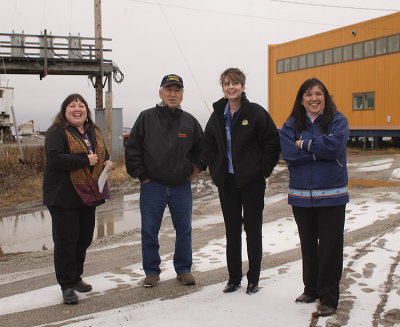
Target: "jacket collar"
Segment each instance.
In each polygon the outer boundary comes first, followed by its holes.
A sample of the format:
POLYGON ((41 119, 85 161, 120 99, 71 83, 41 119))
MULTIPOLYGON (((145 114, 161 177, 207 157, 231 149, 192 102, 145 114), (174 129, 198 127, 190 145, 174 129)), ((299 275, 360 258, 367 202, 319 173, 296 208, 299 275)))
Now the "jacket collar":
MULTIPOLYGON (((225 97, 221 98, 221 99, 214 103, 213 104, 214 111, 218 114, 223 116, 224 114, 225 107, 228 102, 228 98, 227 100, 225 97)), ((247 103, 249 103, 249 101, 246 96, 245 92, 242 92, 241 99, 241 105, 239 109, 238 108, 238 112, 241 112, 245 110, 247 103)))
POLYGON ((169 110, 168 106, 165 106, 161 103, 160 103, 156 105, 156 110, 163 116, 169 116, 176 117, 180 116, 183 110, 182 110, 180 105, 173 111, 169 110))

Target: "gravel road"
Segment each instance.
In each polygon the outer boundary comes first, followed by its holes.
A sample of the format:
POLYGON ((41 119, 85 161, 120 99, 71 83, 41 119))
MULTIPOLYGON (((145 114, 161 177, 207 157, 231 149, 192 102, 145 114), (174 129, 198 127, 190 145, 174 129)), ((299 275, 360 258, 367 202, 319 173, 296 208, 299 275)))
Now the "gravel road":
MULTIPOLYGON (((141 302, 157 298, 173 298, 197 291, 205 286, 226 281, 227 277, 226 267, 204 272, 194 271, 197 283, 195 287, 183 287, 175 279, 163 281, 155 288, 147 289, 122 283, 117 288, 110 290, 107 294, 94 296, 83 300, 77 306, 67 306, 59 304, 22 312, 13 313, 0 316, 0 326, 61 326, 58 321, 141 302)), ((400 200, 400 187, 394 183, 388 184, 394 170, 400 168, 399 155, 386 152, 348 152, 351 202, 380 193, 393 197, 394 193, 400 200), (360 165, 376 160, 391 162, 389 169, 365 170, 359 169, 360 165)), ((56 284, 53 268, 52 250, 0 256, 0 299, 14 295, 56 284)), ((87 256, 84 276, 90 276, 104 272, 123 273, 130 274, 122 268, 132 264, 141 262, 140 229, 132 230, 95 240, 87 256)), ((202 173, 193 185, 194 204, 193 213, 193 251, 200 249, 212 240, 224 237, 224 229, 223 220, 205 225, 195 223, 206 216, 220 214, 218 194, 207 173, 202 173)), ((367 226, 345 234, 345 245, 352 245, 372 237, 380 237, 400 226, 400 215, 395 214, 367 226)), ((284 164, 280 163, 269 180, 269 186, 266 192, 266 198, 286 194, 288 185, 288 173, 284 164)), ((264 253, 262 270, 301 259, 299 248, 272 254, 264 253)), ((293 215, 286 199, 268 205, 264 212, 264 223, 293 215)), ((105 206, 99 208, 99 214, 105 214, 120 209, 121 200, 125 195, 138 193, 138 187, 129 186, 115 190, 113 199, 105 206)), ((165 219, 160 235, 161 255, 173 254, 174 238, 173 228, 170 219, 165 219)), ((4 210, 0 209, 0 217, 4 217, 12 213, 27 213, 42 208, 39 201, 4 210)), ((345 325, 352 305, 350 300, 341 302, 337 326, 345 325)), ((347 266, 344 270, 341 286, 342 293, 354 282, 351 272, 351 267, 347 266)), ((400 310, 385 321, 379 320, 385 326, 393 326, 400 323, 400 310)), ((399 276, 393 276, 393 270, 388 272, 387 281, 399 280, 399 276)), ((359 260, 368 249, 365 245, 354 260, 359 260)), ((400 262, 400 253, 392 259, 395 266, 400 262)), ((393 288, 398 287, 397 283, 388 284, 388 292, 393 288)), ((138 207, 137 199, 131 204, 138 207)), ((385 201, 385 197, 380 197, 378 201, 385 201)))

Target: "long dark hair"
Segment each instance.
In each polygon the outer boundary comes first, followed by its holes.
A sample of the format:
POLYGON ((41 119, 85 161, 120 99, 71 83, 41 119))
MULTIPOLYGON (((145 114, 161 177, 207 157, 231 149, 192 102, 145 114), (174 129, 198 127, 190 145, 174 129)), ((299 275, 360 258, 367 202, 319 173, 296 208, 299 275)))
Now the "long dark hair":
POLYGON ((50 131, 58 127, 65 128, 69 125, 68 120, 67 122, 65 114, 67 106, 71 103, 71 102, 79 100, 81 102, 85 105, 87 114, 87 119, 84 123, 84 126, 85 130, 93 129, 96 126, 92 118, 91 113, 89 109, 88 103, 86 101, 80 94, 75 93, 70 95, 63 101, 63 102, 60 109, 48 131, 50 131))
POLYGON ((323 133, 327 133, 329 124, 332 120, 337 109, 325 85, 321 81, 316 78, 312 78, 305 81, 300 87, 298 91, 290 117, 294 117, 294 124, 297 131, 300 132, 307 129, 306 122, 306 117, 307 113, 305 108, 302 104, 303 96, 308 90, 317 85, 323 92, 325 100, 325 106, 322 118, 319 124, 320 129, 323 133))

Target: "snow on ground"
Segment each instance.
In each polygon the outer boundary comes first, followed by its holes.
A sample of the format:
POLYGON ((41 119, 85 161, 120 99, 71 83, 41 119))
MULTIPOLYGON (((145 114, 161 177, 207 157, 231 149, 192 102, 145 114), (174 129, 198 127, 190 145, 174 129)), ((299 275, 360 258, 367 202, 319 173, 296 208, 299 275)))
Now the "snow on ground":
MULTIPOLYGON (((312 313, 316 311, 317 303, 307 304, 296 304, 293 299, 302 292, 301 273, 301 260, 286 265, 262 271, 260 281, 261 291, 251 296, 245 295, 245 285, 237 292, 225 295, 222 291, 225 283, 208 286, 197 292, 179 298, 167 300, 156 300, 80 317, 82 321, 76 322, 76 318, 61 322, 63 326, 75 327, 104 326, 110 327, 119 326, 178 326, 191 326, 195 327, 212 326, 228 327, 243 326, 306 326, 312 318, 312 313)), ((348 289, 342 290, 341 300, 352 301, 352 306, 347 325, 353 327, 369 325, 382 298, 378 295, 384 294, 383 284, 386 280, 388 271, 393 263, 393 255, 398 256, 397 252, 400 239, 400 227, 393 232, 374 240, 370 239, 344 249, 347 256, 344 262, 344 268, 351 268, 351 275, 345 277, 352 278, 356 281, 348 289), (361 260, 353 261, 358 248, 369 248, 361 260)), ((388 312, 392 309, 399 309, 400 297, 399 292, 393 291, 388 294, 387 305, 383 305, 383 311, 388 312)), ((319 326, 325 326, 329 319, 333 324, 335 317, 318 317, 319 326)), ((339 303, 338 315, 341 310, 339 303)))
POLYGON ((372 160, 362 163, 349 163, 348 162, 347 167, 358 167, 354 170, 361 172, 378 171, 385 170, 390 168, 393 162, 393 158, 389 158, 387 159, 376 159, 372 160))
POLYGON ((391 176, 390 175, 390 180, 400 180, 400 168, 397 168, 393 170, 391 176))
MULTIPOLYGON (((156 300, 102 313, 93 314, 87 317, 87 321, 72 323, 64 322, 65 326, 81 327, 86 326, 129 326, 133 320, 136 326, 243 326, 244 319, 250 319, 249 325, 258 326, 267 326, 269 321, 273 326, 296 326, 296 322, 310 320, 312 312, 316 311, 316 304, 296 305, 293 300, 302 292, 301 269, 301 260, 290 264, 262 271, 260 283, 262 290, 251 297, 245 294, 245 280, 242 289, 235 293, 229 295, 221 293, 225 283, 208 286, 200 291, 177 299, 162 301, 156 300), (213 317, 210 322, 207 317, 213 317)), ((353 272, 350 277, 357 281, 346 290, 342 297, 350 297, 354 302, 351 314, 351 326, 360 326, 366 314, 372 316, 371 309, 375 310, 387 274, 397 253, 400 242, 400 229, 395 233, 388 234, 378 239, 365 241, 365 245, 359 244, 345 249, 346 257, 344 267, 350 266, 353 272), (367 245, 370 247, 362 259, 353 261, 357 249, 367 245)), ((388 218, 392 214, 399 214, 398 195, 394 192, 376 192, 373 196, 355 200, 347 205, 346 231, 352 231, 372 224, 375 220, 388 218), (382 196, 392 201, 377 202, 382 196)), ((264 252, 272 254, 299 247, 298 233, 293 217, 285 217, 263 224, 264 252)), ((58 284, 48 287, 0 299, 0 315, 53 305, 61 302, 61 295, 58 284)), ((101 295, 121 284, 140 288, 140 282, 144 275, 141 264, 137 263, 122 268, 119 274, 108 272, 87 277, 86 281, 94 285, 94 291, 86 294, 78 294, 81 299, 101 295)), ((193 271, 208 271, 225 266, 225 237, 211 241, 201 249, 193 253, 194 262, 193 271)), ((175 278, 171 253, 162 257, 162 268, 161 281, 175 278)), ((387 305, 392 309, 398 308, 395 303, 400 303, 399 292, 394 291, 389 294, 387 305)), ((221 217, 216 215, 200 218, 195 224, 213 224, 221 222, 221 217)), ((0 281, 4 283, 13 281, 16 277, 11 274, 1 276, 0 281)), ((269 198, 270 204, 283 200, 282 195, 269 198)), ((245 241, 242 260, 247 260, 245 241)), ((331 318, 318 318, 322 321, 331 318)))

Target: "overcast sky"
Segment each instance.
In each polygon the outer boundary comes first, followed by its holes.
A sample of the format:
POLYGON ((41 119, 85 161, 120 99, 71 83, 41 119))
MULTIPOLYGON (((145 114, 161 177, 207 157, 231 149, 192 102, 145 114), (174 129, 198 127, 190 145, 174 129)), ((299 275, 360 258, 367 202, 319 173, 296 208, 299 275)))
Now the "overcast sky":
MULTIPOLYGON (((113 83, 113 106, 123 108, 124 126, 131 126, 141 110, 154 106, 159 100, 158 90, 161 79, 165 74, 176 73, 183 78, 185 86, 183 108, 196 116, 204 127, 209 115, 208 107, 212 111, 212 103, 223 96, 218 81, 221 72, 229 67, 238 67, 247 74, 246 90, 249 99, 267 108, 268 96, 268 44, 281 43, 393 13, 388 10, 400 10, 400 1, 394 0, 318 0, 291 0, 287 1, 267 0, 198 0, 102 0, 103 37, 112 38, 112 42, 106 42, 105 47, 113 50, 104 56, 114 61, 126 77, 122 84, 113 83), (337 8, 333 6, 354 7, 350 8, 337 8)), ((45 29, 55 35, 77 35, 94 37, 94 0, 1 0, 0 21, 0 33, 23 32, 29 34, 39 34, 45 29)), ((92 110, 95 105, 95 91, 86 76, 47 76, 41 81, 37 75, 5 75, 0 64, 0 85, 15 87, 14 102, 18 123, 33 119, 36 129, 44 130, 48 128, 65 97, 71 93, 78 92, 86 98, 92 110)))

